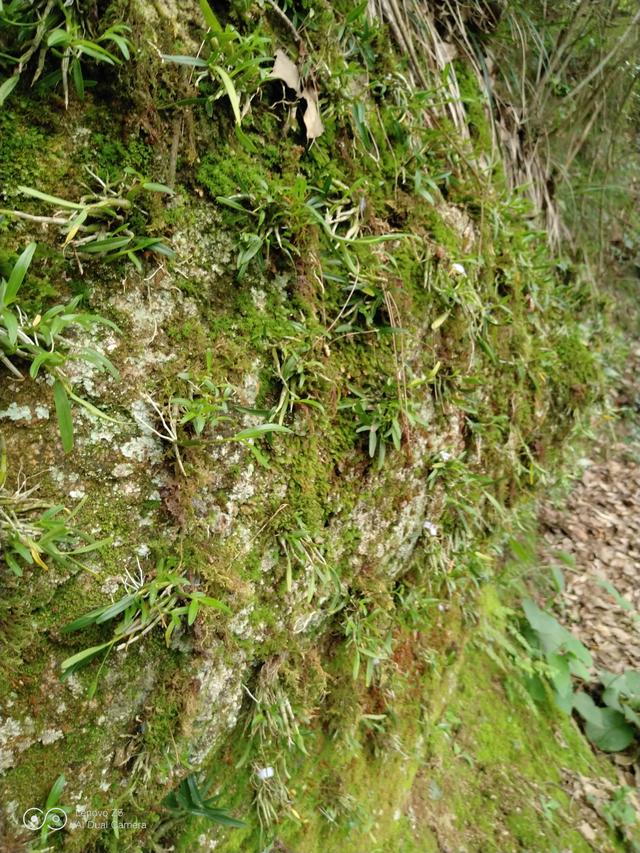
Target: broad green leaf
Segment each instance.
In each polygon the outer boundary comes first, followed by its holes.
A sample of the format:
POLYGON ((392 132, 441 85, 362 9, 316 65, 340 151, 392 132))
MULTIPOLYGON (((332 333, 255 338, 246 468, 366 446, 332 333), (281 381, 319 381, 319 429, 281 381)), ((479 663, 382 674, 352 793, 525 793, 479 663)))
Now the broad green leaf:
POLYGON ((444 322, 449 318, 450 311, 447 311, 437 317, 431 324, 431 330, 434 331, 444 324, 444 322))
POLYGON ((215 598, 209 597, 199 593, 195 593, 193 598, 197 598, 201 604, 220 610, 228 614, 232 613, 231 609, 224 603, 215 598))
POLYGON ((47 39, 47 46, 52 47, 64 43, 68 42, 70 39, 69 35, 66 30, 63 30, 58 28, 51 31, 47 39))
POLYGON ((60 380, 56 380, 53 388, 55 409, 57 414, 58 421, 62 444, 65 453, 69 453, 73 448, 73 426, 70 401, 66 390, 63 384, 60 380))
POLYGON ((156 192, 169 194, 171 195, 175 194, 173 189, 166 185, 160 183, 152 182, 147 182, 142 185, 145 190, 156 192))
POLYGON ((18 330, 18 322, 16 317, 10 309, 6 308, 4 311, 0 312, 0 319, 7 332, 9 342, 12 347, 16 346, 18 330))

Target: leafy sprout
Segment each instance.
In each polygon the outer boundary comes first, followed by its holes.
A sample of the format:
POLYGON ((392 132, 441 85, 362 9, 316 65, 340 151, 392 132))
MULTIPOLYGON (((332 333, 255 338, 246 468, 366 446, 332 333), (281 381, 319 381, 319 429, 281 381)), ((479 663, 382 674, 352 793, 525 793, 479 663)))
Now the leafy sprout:
POLYGON ((97 687, 97 681, 108 656, 112 650, 123 650, 141 640, 157 627, 163 628, 167 647, 174 632, 186 620, 187 627, 193 625, 202 607, 210 607, 227 613, 231 612, 227 605, 195 588, 193 582, 185 576, 177 573, 180 567, 177 558, 162 558, 156 565, 154 578, 146 580, 141 569, 138 578, 128 575, 125 585, 127 593, 115 602, 103 605, 85 614, 62 628, 63 633, 70 633, 113 622, 112 636, 104 642, 85 649, 64 660, 61 665, 61 679, 65 679, 104 653, 103 660, 96 676, 89 689, 89 694, 93 696, 97 687))
POLYGON ((126 167, 121 176, 116 181, 109 181, 88 170, 98 187, 85 195, 76 202, 44 193, 31 187, 19 186, 18 190, 24 195, 55 207, 54 213, 49 216, 41 216, 17 210, 0 210, 6 216, 57 225, 64 238, 63 248, 71 247, 76 254, 99 257, 111 262, 126 256, 140 272, 142 267, 139 255, 143 252, 148 251, 170 257, 175 253, 159 237, 135 234, 131 219, 147 221, 149 215, 139 204, 142 197, 154 194, 173 194, 173 190, 166 185, 150 181, 130 167, 126 167))
POLYGON ((229 23, 223 28, 206 0, 199 0, 208 28, 205 38, 205 56, 163 55, 165 61, 189 67, 197 71, 195 87, 200 92, 199 96, 178 100, 175 105, 203 105, 208 115, 213 116, 216 102, 223 98, 227 98, 231 106, 236 124, 239 126, 252 98, 269 75, 267 65, 272 63, 273 59, 269 51, 270 40, 258 30, 247 35, 242 35, 229 23))
POLYGON ((82 11, 82 4, 59 0, 10 0, 0 4, 0 68, 5 68, 10 74, 0 85, 0 107, 10 95, 27 69, 33 70, 31 85, 40 80, 43 87, 54 87, 61 82, 66 106, 69 101, 69 83, 70 79, 79 98, 83 99, 86 87, 92 84, 85 76, 83 65, 87 62, 115 66, 131 57, 132 44, 128 38, 130 28, 123 23, 115 23, 99 33, 94 33, 82 11))
POLYGON ((4 440, 0 434, 0 558, 17 577, 22 576, 24 566, 38 565, 47 571, 52 564, 87 569, 79 558, 106 545, 109 540, 94 541, 71 525, 83 504, 83 500, 71 511, 60 505, 52 505, 37 496, 37 486, 28 486, 25 479, 19 475, 15 489, 7 486, 7 456, 4 440))
POLYGON ((0 362, 12 375, 21 380, 25 378, 21 370, 23 364, 27 365, 30 378, 35 380, 42 370, 53 379, 53 395, 64 452, 69 452, 73 446, 73 428, 71 410, 71 400, 75 401, 96 415, 107 417, 95 407, 75 394, 70 381, 64 371, 65 364, 74 360, 84 361, 110 373, 116 379, 119 373, 105 356, 93 349, 85 349, 77 353, 72 352, 67 334, 80 328, 88 329, 100 324, 118 330, 114 323, 98 315, 76 310, 81 298, 77 296, 65 305, 56 305, 31 319, 18 303, 18 295, 36 250, 36 243, 30 243, 20 255, 7 279, 0 278, 0 362))

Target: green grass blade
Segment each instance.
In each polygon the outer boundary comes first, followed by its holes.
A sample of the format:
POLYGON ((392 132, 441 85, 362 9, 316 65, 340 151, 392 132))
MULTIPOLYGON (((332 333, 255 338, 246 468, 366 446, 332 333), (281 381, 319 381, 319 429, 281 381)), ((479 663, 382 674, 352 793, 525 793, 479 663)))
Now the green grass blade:
POLYGON ((15 300, 20 287, 23 281, 36 249, 37 245, 35 242, 31 242, 24 250, 13 268, 8 280, 4 300, 5 305, 8 305, 15 300))
POLYGON ((69 453, 73 448, 73 427, 70 400, 66 390, 63 384, 60 380, 56 380, 54 384, 54 400, 59 426, 62 444, 65 453, 69 453))
POLYGON ((236 124, 240 125, 241 123, 240 102, 238 94, 232 80, 224 69, 217 65, 212 68, 220 78, 229 98, 235 116, 236 124))

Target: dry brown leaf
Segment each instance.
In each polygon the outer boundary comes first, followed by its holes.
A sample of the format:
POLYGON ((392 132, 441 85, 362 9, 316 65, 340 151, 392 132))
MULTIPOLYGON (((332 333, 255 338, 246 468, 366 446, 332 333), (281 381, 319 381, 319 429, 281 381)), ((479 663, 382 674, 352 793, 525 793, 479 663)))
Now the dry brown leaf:
POLYGON ((301 81, 298 69, 295 63, 279 48, 276 52, 274 64, 270 76, 271 78, 278 79, 284 82, 287 86, 295 91, 297 95, 301 95, 301 81))
POLYGON ((307 106, 303 118, 306 130, 307 139, 312 140, 318 138, 324 131, 324 126, 320 117, 317 92, 313 89, 307 87, 301 92, 301 97, 306 100, 307 106))

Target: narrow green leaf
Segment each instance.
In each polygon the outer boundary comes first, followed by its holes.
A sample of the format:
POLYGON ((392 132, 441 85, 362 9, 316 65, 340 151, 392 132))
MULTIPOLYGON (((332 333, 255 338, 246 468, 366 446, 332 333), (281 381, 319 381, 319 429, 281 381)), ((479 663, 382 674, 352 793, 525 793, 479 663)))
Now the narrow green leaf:
POLYGON ((197 616, 198 611, 199 607, 199 602, 198 598, 192 598, 189 604, 188 609, 187 620, 189 627, 194 623, 197 616))
POLYGON ((2 107, 4 103, 16 86, 20 78, 20 74, 14 74, 6 80, 0 85, 0 107, 2 107))
POLYGON ((45 804, 45 811, 55 806, 59 800, 61 793, 65 786, 66 782, 64 774, 60 774, 57 778, 50 791, 45 804))
POLYGON ((56 380, 53 387, 55 408, 57 415, 62 444, 65 453, 69 453, 73 448, 73 426, 70 401, 66 390, 63 384, 60 380, 56 380))
POLYGON ((274 423, 267 423, 242 430, 234 435, 232 440, 244 440, 259 437, 263 435, 275 432, 284 433, 292 433, 292 430, 280 424, 274 423))
POLYGON ((182 55, 169 55, 161 54, 161 57, 164 61, 187 66, 204 68, 208 67, 207 62, 199 57, 195 57, 182 55))
POLYGON ((111 646, 113 641, 111 641, 99 645, 87 648, 64 660, 61 664, 61 668, 63 671, 63 678, 76 669, 80 668, 88 663, 105 649, 111 646))
POLYGON ((135 593, 126 595, 115 603, 109 606, 100 614, 96 620, 96 624, 100 624, 109 621, 122 612, 131 604, 135 602, 137 597, 135 593))
POLYGON ((23 194, 46 202, 58 206, 76 210, 80 210, 83 209, 84 205, 67 201, 68 200, 63 199, 43 193, 35 189, 19 185, 17 189, 23 194))
POLYGON ((235 118, 236 124, 240 125, 241 123, 240 102, 239 97, 232 80, 226 71, 221 67, 217 65, 212 68, 220 78, 229 98, 235 118))
POLYGON ((21 254, 13 268, 8 280, 4 300, 5 305, 11 304, 15 299, 31 262, 37 246, 36 242, 31 242, 21 254))
POLYGON ((222 28, 209 3, 205 0, 199 0, 201 10, 206 23, 214 32, 222 32, 222 28))

